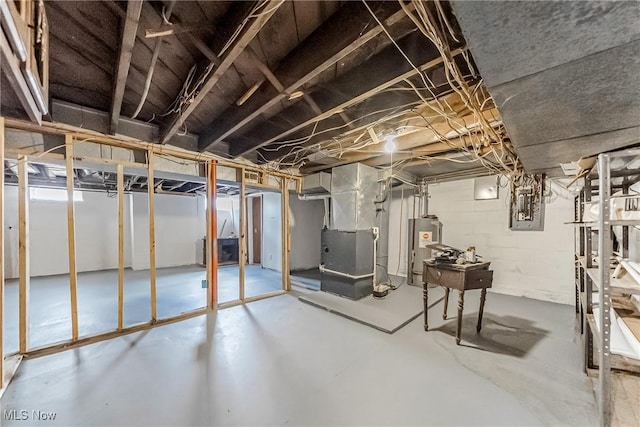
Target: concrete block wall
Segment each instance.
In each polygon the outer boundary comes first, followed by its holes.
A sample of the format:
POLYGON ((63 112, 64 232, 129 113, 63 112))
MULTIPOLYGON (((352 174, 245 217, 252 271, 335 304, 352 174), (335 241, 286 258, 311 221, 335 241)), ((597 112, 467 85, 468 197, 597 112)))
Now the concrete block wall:
MULTIPOLYGON (((500 198, 493 200, 474 200, 474 179, 456 181, 430 185, 429 213, 437 215, 443 224, 443 243, 460 249, 475 246, 478 254, 491 261, 494 272, 494 282, 492 291, 567 304, 574 303, 573 265, 574 247, 573 226, 563 224, 573 219, 573 201, 554 195, 546 206, 544 231, 509 231, 508 188, 500 188, 500 198)), ((390 262, 398 252, 397 242, 390 241, 390 262)), ((396 219, 398 207, 391 205, 396 219)), ((395 265, 390 264, 390 272, 394 272, 395 265)), ((396 223, 392 222, 390 227, 397 227, 396 223)), ((406 247, 406 236, 402 244, 406 247)), ((406 263, 406 255, 401 262, 406 263)))

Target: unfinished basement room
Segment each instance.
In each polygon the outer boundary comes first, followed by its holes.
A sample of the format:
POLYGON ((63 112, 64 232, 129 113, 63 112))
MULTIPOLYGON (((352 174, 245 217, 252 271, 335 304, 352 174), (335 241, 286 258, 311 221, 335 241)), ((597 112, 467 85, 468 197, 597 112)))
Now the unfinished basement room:
POLYGON ((640 426, 640 1, 257 0, 253 1, 183 0, 0 0, 0 223, 0 426, 640 426))

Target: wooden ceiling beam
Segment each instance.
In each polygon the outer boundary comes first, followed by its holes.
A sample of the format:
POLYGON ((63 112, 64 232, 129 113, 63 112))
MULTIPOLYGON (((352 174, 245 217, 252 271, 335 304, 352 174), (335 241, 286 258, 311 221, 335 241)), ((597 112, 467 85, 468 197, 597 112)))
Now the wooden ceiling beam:
MULTIPOLYGON (((360 2, 347 2, 330 18, 321 25, 284 59, 274 73, 283 86, 283 90, 278 90, 274 87, 268 86, 261 87, 247 102, 240 106, 230 108, 201 133, 199 145, 201 151, 205 151, 220 143, 282 101, 288 98, 290 94, 300 89, 319 75, 382 33, 383 29, 376 24, 366 7, 360 2)), ((400 10, 399 4, 395 2, 381 2, 376 13, 388 28, 400 22, 409 22, 404 11, 400 10)), ((413 26, 407 26, 406 32, 413 26)))
MULTIPOLYGON (((318 115, 311 111, 295 105, 283 111, 280 115, 254 128, 241 139, 229 142, 229 153, 236 157, 280 140, 298 131, 302 130, 360 103, 389 88, 422 72, 429 70, 442 64, 443 60, 433 45, 419 33, 414 33, 397 42, 401 49, 411 59, 413 64, 420 64, 414 69, 394 45, 389 46, 377 55, 337 79, 333 82, 324 86, 322 91, 318 91, 315 100, 323 108, 323 113, 318 115), (283 121, 284 126, 278 126, 278 118, 283 121)), ((456 56, 464 50, 459 48, 452 51, 452 56, 456 56)))
MULTIPOLYGON (((406 91, 398 92, 390 92, 386 91, 373 96, 350 111, 350 115, 359 118, 351 122, 353 126, 351 131, 347 131, 346 127, 335 115, 314 126, 316 134, 309 138, 309 130, 305 129, 289 137, 292 140, 305 141, 292 146, 285 143, 280 146, 277 142, 259 149, 261 160, 270 161, 285 158, 290 155, 321 143, 324 149, 327 145, 327 141, 337 138, 343 144, 350 144, 363 133, 367 132, 367 128, 374 126, 378 128, 385 127, 392 129, 400 118, 406 116, 409 110, 419 107, 422 101, 415 92, 406 91), (394 116, 394 120, 388 120, 390 115, 394 116)), ((434 95, 438 96, 444 92, 452 90, 448 85, 440 85, 432 90, 434 95)))
POLYGON ((214 87, 215 87, 222 76, 233 64, 236 59, 256 36, 282 4, 285 0, 267 0, 262 8, 250 18, 244 29, 237 37, 233 43, 220 58, 220 62, 208 77, 200 90, 190 102, 184 110, 173 116, 169 124, 164 129, 159 140, 163 144, 167 142, 180 128, 187 119, 195 110, 214 87))
MULTIPOLYGON (((397 149, 400 153, 393 155, 393 161, 411 158, 416 154, 421 147, 427 147, 438 142, 443 142, 439 135, 443 135, 447 138, 445 143, 452 139, 454 131, 447 122, 434 126, 435 131, 428 129, 410 134, 396 139, 397 149), (402 153, 402 151, 410 151, 410 153, 402 153)), ((367 165, 372 166, 380 166, 389 163, 389 155, 382 155, 378 152, 366 159, 361 160, 367 165)), ((460 118, 456 121, 467 123, 469 131, 462 136, 477 133, 477 116, 470 114, 460 118)), ((483 117, 488 121, 496 125, 502 122, 494 121, 499 115, 496 109, 493 109, 483 112, 483 117)))
POLYGON ((212 63, 216 66, 219 66, 221 62, 220 58, 217 55, 210 47, 199 38, 190 33, 185 33, 189 39, 200 52, 212 63))
POLYGON ((110 133, 114 135, 117 131, 119 119, 131 61, 132 52, 136 37, 140 15, 142 10, 143 0, 129 0, 127 4, 127 11, 121 40, 118 63, 113 88, 112 105, 110 119, 110 133))
MULTIPOLYGON (((409 159, 416 159, 411 162, 412 165, 424 164, 435 160, 429 160, 422 163, 417 163, 420 156, 441 154, 466 148, 471 148, 473 143, 477 140, 468 135, 464 135, 446 140, 446 142, 440 141, 431 141, 420 146, 414 147, 410 153, 394 153, 393 158, 393 162, 409 159)), ((371 158, 371 153, 361 153, 359 155, 345 159, 341 159, 329 164, 301 168, 301 173, 308 174, 330 169, 339 166, 356 162, 362 162, 367 165, 372 166, 377 166, 390 163, 391 159, 391 155, 380 156, 386 160, 378 164, 371 164, 376 162, 366 162, 366 160, 371 158)), ((380 153, 373 153, 375 156, 380 153)))
MULTIPOLYGON (((418 106, 425 101, 407 87, 402 90, 387 90, 373 96, 349 111, 350 116, 357 118, 349 121, 351 130, 346 132, 346 128, 335 116, 325 120, 314 127, 316 133, 309 138, 309 128, 292 135, 287 139, 305 141, 299 144, 279 146, 277 142, 259 150, 260 158, 266 161, 270 161, 283 158, 296 151, 337 138, 344 143, 348 143, 347 135, 352 135, 355 139, 370 126, 383 126, 392 131, 399 121, 407 121, 406 115, 409 114, 421 125, 425 124, 423 118, 416 114, 409 113, 417 109, 429 108, 418 106)), ((463 104, 458 95, 453 91, 442 66, 432 68, 427 74, 429 83, 433 85, 429 91, 423 90, 423 98, 429 99, 445 97, 448 106, 459 105, 450 112, 466 114, 459 109, 463 104)), ((466 67, 466 63, 460 54, 454 58, 467 77, 467 82, 472 86, 472 78, 466 67)), ((413 77, 413 83, 417 88, 423 85, 419 78, 413 77)), ((442 102, 429 101, 436 107, 442 102)))

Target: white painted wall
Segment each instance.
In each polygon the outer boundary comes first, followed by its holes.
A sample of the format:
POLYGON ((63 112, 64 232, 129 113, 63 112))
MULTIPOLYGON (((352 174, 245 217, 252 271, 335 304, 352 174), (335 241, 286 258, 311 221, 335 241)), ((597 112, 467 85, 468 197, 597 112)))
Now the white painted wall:
MULTIPOLYGON (((196 264, 198 247, 206 232, 206 217, 203 197, 190 197, 156 194, 156 242, 157 268, 196 264)), ((76 244, 76 259, 78 272, 112 269, 118 269, 118 234, 117 199, 102 192, 92 192, 84 191, 82 201, 75 202, 76 244)), ((66 202, 31 200, 29 222, 30 244, 30 270, 33 277, 68 273, 67 216, 66 202)), ((124 211, 125 221, 125 267, 136 269, 149 269, 148 204, 146 192, 125 195, 124 211)), ((17 186, 6 185, 5 190, 5 268, 7 278, 18 278, 18 207, 17 186)))
POLYGON ((278 193, 271 193, 265 192, 263 195, 263 205, 262 250, 261 267, 277 271, 282 271, 282 245, 281 222, 281 195, 278 193))
POLYGON ((413 189, 405 187, 404 189, 394 189, 391 193, 391 197, 389 215, 389 232, 388 273, 391 275, 406 277, 407 273, 407 227, 408 219, 416 216, 411 211, 415 210, 417 214, 418 207, 417 198, 414 203, 413 189))
MULTIPOLYGON (((155 199, 155 228, 156 250, 156 267, 158 268, 196 264, 201 242, 206 233, 206 217, 204 211, 204 203, 201 197, 196 197, 156 194, 155 199)), ((132 212, 133 246, 132 269, 137 270, 149 269, 149 241, 148 198, 146 193, 132 193, 133 208, 132 212)))
MULTIPOLYGON (((246 218, 247 224, 247 233, 246 237, 247 241, 247 250, 248 264, 254 264, 253 237, 253 231, 254 227, 253 218, 253 199, 257 197, 261 199, 261 195, 256 196, 246 197, 246 206, 247 214, 246 218)), ((261 224, 256 226, 260 227, 261 224)))
MULTIPOLYGON (((477 253, 493 263, 491 267, 494 271, 493 291, 503 293, 569 304, 574 302, 573 265, 574 243, 573 226, 563 224, 573 219, 573 201, 558 197, 546 205, 544 231, 509 231, 508 188, 500 188, 500 198, 496 200, 474 200, 474 179, 429 185, 430 200, 429 213, 437 215, 443 224, 443 243, 463 250, 472 245, 476 247, 477 253)), ((403 219, 403 237, 400 272, 406 274, 406 220, 403 219)), ((390 242, 390 273, 394 273, 397 264, 394 259, 398 252, 398 242, 392 238, 390 242)), ((391 228, 399 227, 399 202, 394 200, 392 205, 391 228)))
POLYGON ((240 205, 239 196, 235 195, 233 196, 218 196, 217 201, 217 230, 219 238, 240 237, 240 205))
POLYGON ((290 208, 290 233, 291 237, 290 270, 297 270, 317 268, 321 261, 321 233, 323 225, 324 211, 324 204, 322 200, 312 200, 300 201, 295 193, 291 193, 289 200, 290 208))
MULTIPOLYGON (((117 199, 102 192, 82 192, 83 200, 75 202, 76 240, 76 258, 78 272, 118 268, 118 251, 117 242, 118 234, 117 199)), ((30 200, 29 209, 30 257, 31 276, 41 276, 68 273, 67 216, 67 204, 63 201, 30 200)), ((6 232, 5 243, 6 258, 5 265, 7 278, 18 278, 18 194, 17 187, 7 185, 5 189, 5 227, 6 232)), ((125 266, 130 268, 131 250, 130 239, 125 239, 125 266)), ((129 203, 125 197, 125 219, 129 211, 129 203)), ((125 235, 130 232, 125 220, 125 235)), ((55 190, 65 194, 65 189, 55 190)))

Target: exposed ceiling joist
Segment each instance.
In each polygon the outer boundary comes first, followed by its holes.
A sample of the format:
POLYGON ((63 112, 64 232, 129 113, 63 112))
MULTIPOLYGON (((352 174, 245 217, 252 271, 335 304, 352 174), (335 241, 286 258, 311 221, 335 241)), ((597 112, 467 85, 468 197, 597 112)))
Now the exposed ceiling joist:
MULTIPOLYGON (((364 5, 359 2, 347 2, 336 14, 320 26, 283 60, 274 74, 285 88, 280 91, 270 86, 263 87, 253 95, 251 99, 241 106, 229 109, 201 133, 199 145, 201 151, 208 150, 251 122, 274 106, 344 58, 351 54, 382 33, 383 29, 377 25, 371 25, 372 18, 370 13, 364 5)), ((384 2, 376 12, 378 17, 384 22, 385 26, 390 27, 406 19, 406 15, 395 2, 384 2)))
MULTIPOLYGON (((264 62, 259 58, 251 48, 252 47, 247 47, 247 52, 254 63, 258 68, 263 75, 271 84, 277 91, 282 93, 285 89, 284 85, 280 81, 264 62)), ((315 102, 308 94, 304 93, 302 96, 306 103, 319 114, 322 112, 315 102)), ((262 83, 258 82, 257 84, 259 85, 262 83)))
POLYGON ((113 88, 113 94, 110 121, 110 131, 112 135, 117 132, 119 119, 131 61, 132 52, 136 37, 140 15, 142 10, 143 0, 129 0, 127 4, 127 13, 122 34, 118 63, 113 88))
MULTIPOLYGON (((378 93, 420 73, 442 64, 443 60, 435 48, 429 44, 422 35, 414 33, 397 43, 417 67, 413 68, 395 46, 389 46, 379 54, 362 64, 351 72, 324 87, 322 102, 316 99, 323 109, 323 113, 319 115, 295 105, 282 112, 281 116, 286 118, 288 123, 285 128, 278 126, 275 120, 271 120, 253 129, 242 139, 230 142, 229 150, 232 156, 238 156, 280 140, 295 132, 302 130, 362 102, 378 93), (370 70, 377 70, 373 74, 370 70)), ((452 51, 452 56, 456 56, 464 50, 459 48, 452 51)))
POLYGON ((220 62, 206 80, 202 87, 184 110, 174 115, 169 125, 165 127, 160 138, 160 143, 164 144, 178 131, 185 121, 195 110, 216 85, 223 74, 232 66, 234 62, 279 8, 283 4, 284 0, 267 0, 262 7, 260 11, 246 19, 252 19, 241 34, 237 38, 223 56, 220 62))
POLYGON ((422 156, 468 148, 471 148, 475 140, 467 135, 449 139, 445 141, 430 142, 418 147, 413 148, 410 152, 402 152, 394 155, 392 160, 389 155, 379 156, 380 153, 366 153, 351 157, 326 165, 320 165, 302 168, 303 173, 313 173, 339 166, 356 162, 360 162, 370 166, 377 166, 390 163, 390 160, 396 161, 412 159, 422 156), (383 159, 382 161, 377 159, 383 159))
POLYGON ((210 47, 199 38, 190 33, 186 34, 189 39, 200 52, 214 65, 219 66, 221 62, 220 58, 217 55, 210 47))
MULTIPOLYGON (((393 126, 394 122, 407 115, 407 111, 422 105, 424 103, 414 91, 391 92, 385 91, 373 96, 354 108, 353 115, 358 118, 350 122, 352 131, 345 132, 346 127, 337 117, 332 116, 317 125, 315 134, 309 138, 308 132, 302 131, 290 136, 289 139, 305 141, 294 145, 283 144, 279 146, 276 142, 270 146, 260 149, 260 158, 267 162, 279 159, 285 159, 302 151, 307 151, 314 146, 336 138, 342 142, 350 144, 370 127, 375 126, 393 126)), ((424 96, 434 96, 439 97, 444 92, 451 90, 448 83, 439 81, 437 76, 431 76, 429 81, 435 84, 428 94, 424 91, 424 96)), ((442 77, 444 81, 444 73, 442 77)))

